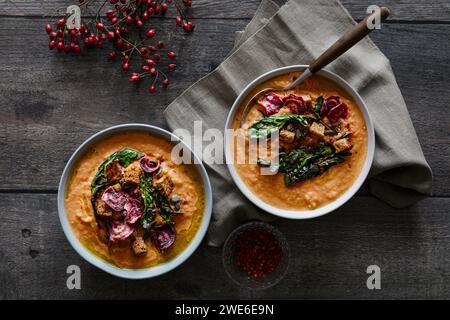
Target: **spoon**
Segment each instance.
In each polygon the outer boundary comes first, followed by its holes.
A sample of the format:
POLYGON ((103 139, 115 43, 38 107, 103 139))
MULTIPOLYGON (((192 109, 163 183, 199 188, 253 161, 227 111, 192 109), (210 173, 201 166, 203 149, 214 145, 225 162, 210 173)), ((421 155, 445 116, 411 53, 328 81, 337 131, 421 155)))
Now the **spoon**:
POLYGON ((380 14, 379 18, 380 23, 385 21, 390 14, 388 7, 381 7, 380 10, 373 13, 365 17, 366 18, 356 25, 339 39, 320 56, 312 62, 310 64, 308 68, 297 78, 284 88, 265 88, 256 93, 247 103, 243 111, 240 123, 241 128, 246 118, 249 111, 249 107, 252 103, 256 102, 261 95, 271 91, 285 91, 293 89, 314 74, 335 60, 355 45, 373 31, 376 28, 368 28, 368 21, 377 21, 377 15, 380 14))

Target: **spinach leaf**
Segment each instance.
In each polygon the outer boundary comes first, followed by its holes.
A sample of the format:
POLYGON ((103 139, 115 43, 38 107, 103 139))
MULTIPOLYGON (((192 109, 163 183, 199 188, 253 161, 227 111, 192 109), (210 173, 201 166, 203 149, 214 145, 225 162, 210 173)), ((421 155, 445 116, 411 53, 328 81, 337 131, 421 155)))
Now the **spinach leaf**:
POLYGON ((98 169, 96 174, 93 179, 91 185, 91 190, 92 196, 95 196, 99 189, 111 183, 115 181, 108 181, 107 172, 107 167, 115 160, 119 161, 120 165, 126 167, 130 164, 135 160, 144 156, 144 154, 136 150, 129 148, 124 148, 112 154, 105 160, 101 163, 98 169))
POLYGON ((144 206, 144 211, 140 221, 145 222, 149 225, 151 225, 153 221, 153 216, 152 211, 155 206, 155 199, 154 197, 155 189, 152 183, 153 181, 152 175, 143 173, 140 180, 139 188, 141 196, 144 206))
POLYGON ((159 213, 164 220, 170 225, 174 225, 174 221, 172 220, 173 216, 179 213, 179 212, 174 211, 170 205, 168 199, 167 199, 157 190, 156 189, 155 198, 156 202, 156 206, 160 209, 159 213))
POLYGON ((323 96, 319 96, 316 100, 314 106, 314 114, 317 119, 320 119, 321 117, 320 111, 324 103, 324 99, 323 96))
POLYGON ((285 184, 289 186, 295 183, 318 176, 326 171, 334 165, 343 162, 348 154, 336 154, 334 148, 328 145, 321 145, 313 149, 305 148, 294 149, 289 154, 280 154, 280 164, 279 171, 284 173, 284 178, 285 184))
POLYGON ((248 134, 251 139, 257 139, 268 138, 275 132, 279 130, 287 124, 290 123, 295 123, 300 124, 304 126, 308 126, 307 116, 301 115, 284 114, 282 115, 276 115, 262 118, 252 125, 249 130, 248 134))
POLYGON ((138 159, 144 156, 144 153, 142 153, 134 149, 130 148, 124 148, 119 151, 118 151, 115 159, 119 161, 122 166, 126 167, 131 164, 134 160, 138 159))

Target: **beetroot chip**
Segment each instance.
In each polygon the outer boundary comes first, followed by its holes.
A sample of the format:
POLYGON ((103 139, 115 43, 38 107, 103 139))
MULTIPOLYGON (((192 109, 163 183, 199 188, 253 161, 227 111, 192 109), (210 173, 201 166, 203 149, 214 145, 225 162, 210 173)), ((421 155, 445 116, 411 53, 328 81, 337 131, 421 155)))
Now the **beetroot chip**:
POLYGON ((173 244, 175 240, 175 234, 173 230, 170 226, 166 226, 166 227, 159 229, 155 230, 154 234, 153 235, 153 242, 158 249, 159 251, 163 252, 170 248, 173 244))
POLYGON ((282 106, 283 108, 283 102, 281 97, 277 94, 273 93, 270 93, 258 100, 258 108, 265 116, 269 116, 277 113, 282 106))
POLYGON ((117 211, 122 211, 124 208, 125 204, 128 200, 128 194, 123 191, 114 189, 113 187, 108 187, 104 192, 101 198, 112 210, 117 211))
POLYGON ((336 121, 340 118, 346 118, 348 115, 348 108, 347 106, 342 100, 339 96, 330 96, 330 97, 326 99, 320 111, 320 114, 324 116, 328 116, 332 121, 336 121))
POLYGON ((308 107, 306 103, 302 97, 296 94, 290 94, 286 96, 285 96, 283 100, 284 106, 288 107, 291 111, 292 113, 297 114, 304 114, 308 113, 308 107))
POLYGON ((346 118, 348 114, 348 108, 346 104, 342 102, 341 103, 334 107, 328 112, 328 116, 332 121, 336 121, 340 118, 346 118))
POLYGON ((328 115, 328 112, 334 107, 340 104, 341 102, 341 100, 339 96, 331 96, 326 99, 321 108, 320 113, 322 115, 328 115))
POLYGON ((131 236, 133 234, 134 230, 134 226, 131 225, 124 221, 113 221, 110 226, 109 233, 109 240, 113 243, 124 240, 131 236))
POLYGON ((151 173, 155 172, 160 169, 161 164, 159 160, 155 161, 148 157, 145 157, 140 160, 140 165, 143 170, 147 173, 151 173))
POLYGON ((143 212, 142 206, 140 202, 136 199, 131 199, 127 200, 129 201, 124 205, 124 209, 126 212, 126 216, 125 221, 129 223, 129 224, 133 224, 142 216, 143 212))

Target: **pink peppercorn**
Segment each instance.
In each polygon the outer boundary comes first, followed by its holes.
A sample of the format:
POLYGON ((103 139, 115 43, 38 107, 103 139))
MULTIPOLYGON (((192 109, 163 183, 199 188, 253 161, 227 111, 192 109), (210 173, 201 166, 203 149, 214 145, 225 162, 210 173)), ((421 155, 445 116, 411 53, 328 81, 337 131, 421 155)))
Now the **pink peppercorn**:
POLYGON ((236 240, 235 247, 235 259, 237 266, 253 278, 263 278, 275 271, 281 260, 283 254, 280 246, 274 234, 267 230, 260 228, 246 230, 239 234, 236 240))

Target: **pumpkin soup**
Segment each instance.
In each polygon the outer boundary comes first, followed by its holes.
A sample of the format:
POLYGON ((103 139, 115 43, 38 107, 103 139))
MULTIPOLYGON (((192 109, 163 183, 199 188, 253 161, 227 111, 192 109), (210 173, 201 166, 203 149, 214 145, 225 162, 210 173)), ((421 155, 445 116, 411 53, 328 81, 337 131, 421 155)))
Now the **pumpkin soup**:
POLYGON ((264 88, 282 88, 288 85, 299 72, 279 76, 260 85, 251 93, 238 111, 232 125, 234 132, 232 149, 235 168, 241 179, 255 195, 268 204, 281 209, 296 211, 311 210, 321 207, 335 200, 348 190, 358 176, 364 164, 367 148, 367 128, 362 114, 354 100, 342 89, 328 79, 315 75, 292 90, 267 93, 256 101, 252 101, 248 113, 244 115, 244 108, 251 97, 264 88), (251 146, 265 140, 268 150, 262 157, 258 147, 256 152, 257 162, 250 160, 256 156, 250 154, 251 146), (262 174, 262 168, 266 168, 271 174, 262 174), (238 155, 244 155, 244 161, 238 161, 238 155), (276 148, 270 147, 276 139, 276 148), (237 139, 245 143, 236 143, 237 139))
POLYGON ((95 143, 77 162, 71 175, 66 192, 65 204, 69 222, 75 234, 81 243, 97 256, 121 268, 141 268, 150 267, 172 259, 184 250, 194 237, 200 225, 204 208, 204 194, 202 182, 194 165, 174 164, 171 160, 172 143, 160 137, 143 132, 136 131, 115 134, 95 143))

